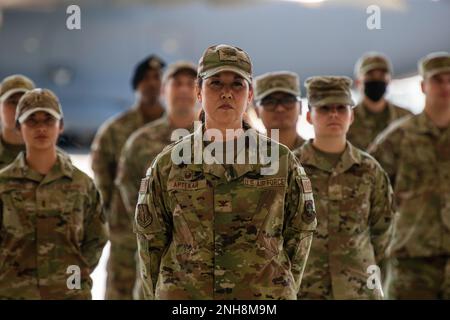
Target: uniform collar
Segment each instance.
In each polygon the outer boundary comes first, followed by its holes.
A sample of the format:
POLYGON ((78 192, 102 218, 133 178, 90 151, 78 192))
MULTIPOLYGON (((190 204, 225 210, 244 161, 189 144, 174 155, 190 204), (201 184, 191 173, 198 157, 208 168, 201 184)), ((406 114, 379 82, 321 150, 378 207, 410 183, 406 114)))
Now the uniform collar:
MULTIPOLYGON (((260 163, 252 164, 244 163, 246 164, 238 164, 228 165, 216 164, 212 165, 204 164, 203 161, 199 164, 195 164, 193 160, 194 158, 194 153, 195 149, 199 150, 201 149, 203 154, 204 147, 203 140, 201 139, 205 130, 205 125, 203 124, 202 126, 196 129, 192 135, 188 136, 189 139, 194 139, 194 142, 191 141, 191 147, 192 163, 187 165, 187 169, 196 172, 202 172, 211 174, 218 177, 226 177, 228 181, 241 177, 250 172, 252 172, 256 174, 260 174, 261 169, 262 165, 260 163)), ((245 159, 249 159, 248 155, 249 153, 249 148, 246 146, 240 150, 236 156, 236 158, 243 153, 245 153, 245 159)), ((257 135, 260 141, 261 136, 258 132, 257 135)))
MULTIPOLYGON (((390 102, 391 101, 385 100, 386 102, 386 107, 388 111, 389 117, 389 122, 391 122, 399 118, 395 105, 390 102)), ((365 105, 362 100, 356 107, 355 109, 355 113, 359 115, 362 119, 367 119, 369 112, 369 111, 366 105, 365 105)))
POLYGON ((56 180, 62 177, 67 177, 72 179, 73 175, 74 168, 68 156, 57 150, 57 160, 55 164, 47 175, 46 175, 43 180, 41 175, 30 168, 27 164, 25 158, 25 152, 20 152, 16 159, 12 163, 8 170, 5 172, 5 176, 9 178, 19 178, 32 180, 38 182, 44 183, 48 183, 56 180))
MULTIPOLYGON (((344 172, 350 169, 354 165, 361 165, 361 156, 355 147, 351 143, 347 141, 346 144, 346 148, 341 157, 338 163, 333 171, 339 174, 344 172)), ((312 145, 312 138, 305 143, 301 149, 300 154, 300 162, 304 165, 308 165, 313 166, 319 169, 324 171, 331 172, 320 159, 317 152, 312 145)))
POLYGON ((441 133, 439 129, 431 120, 424 111, 417 116, 416 128, 417 132, 425 134, 431 134, 437 137, 438 137, 442 134, 441 133))

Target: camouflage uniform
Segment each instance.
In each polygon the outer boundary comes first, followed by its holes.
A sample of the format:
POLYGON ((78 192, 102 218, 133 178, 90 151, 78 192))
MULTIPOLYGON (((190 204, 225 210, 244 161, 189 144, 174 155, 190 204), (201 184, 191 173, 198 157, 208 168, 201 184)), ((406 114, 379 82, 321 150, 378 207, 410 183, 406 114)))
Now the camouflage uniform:
MULTIPOLYGON (((364 150, 373 142, 377 135, 387 127, 391 123, 400 118, 412 114, 407 110, 397 106, 386 100, 386 108, 379 113, 374 113, 367 109, 363 102, 360 102, 354 110, 354 120, 347 134, 347 139, 356 147, 364 150)), ((364 75, 370 71, 378 69, 384 70, 390 74, 393 72, 392 66, 389 60, 384 54, 377 52, 368 52, 359 59, 355 65, 355 76, 358 77, 364 75)))
POLYGON ((1 135, 0 136, 0 169, 4 168, 5 167, 9 164, 16 158, 20 151, 24 151, 25 149, 25 145, 14 145, 6 143, 3 139, 1 135))
MULTIPOLYGON (((145 177, 146 171, 158 153, 171 143, 171 134, 176 128, 169 126, 169 120, 167 115, 159 119, 145 125, 141 128, 137 130, 129 137, 122 150, 118 166, 117 175, 115 183, 121 197, 121 201, 124 205, 125 210, 116 214, 117 223, 123 228, 122 232, 116 236, 114 245, 121 247, 121 255, 116 257, 116 264, 121 258, 121 272, 129 275, 133 275, 135 279, 140 280, 136 270, 136 262, 131 258, 135 257, 137 250, 136 237, 133 231, 132 226, 139 188, 139 184, 142 178, 145 177)), ((180 71, 185 70, 189 70, 195 73, 197 72, 195 64, 185 61, 178 61, 169 65, 163 75, 163 83, 167 83, 168 80, 180 71)), ((139 285, 138 284, 133 292, 133 298, 138 299, 140 294, 139 285)))
POLYGON ((347 139, 356 147, 364 150, 375 140, 376 136, 390 124, 402 117, 413 114, 411 112, 405 109, 388 102, 386 107, 388 111, 388 116, 385 123, 379 123, 376 118, 371 112, 367 110, 367 107, 361 102, 356 107, 354 111, 354 120, 347 134, 347 139))
MULTIPOLYGON (((342 154, 329 154, 313 147, 312 139, 295 152, 311 179, 317 207, 318 224, 301 288, 300 298, 315 299, 382 299, 382 279, 378 279, 377 286, 369 288, 367 284, 369 278, 368 267, 378 265, 385 256, 390 244, 393 230, 392 223, 394 215, 391 186, 387 175, 376 161, 366 153, 354 147, 348 141, 342 154)), ((350 78, 333 76, 311 77, 305 81, 309 106, 313 108, 334 104, 354 106, 350 89, 352 82, 350 78)))
MULTIPOLYGON (((387 171, 393 184, 399 213, 399 217, 396 226, 393 245, 394 269, 393 281, 390 287, 390 297, 402 299, 427 299, 450 298, 450 171, 450 127, 443 129, 437 128, 424 111, 420 114, 399 120, 393 124, 380 134, 369 150, 387 171)), ((440 58, 427 58, 423 60, 421 74, 425 77, 436 71, 450 72, 450 54, 440 58)))
MULTIPOLYGON (((18 93, 24 93, 30 90, 34 89, 35 86, 32 80, 22 75, 13 75, 5 78, 0 85, 0 99, 3 101, 12 95, 18 93)), ((25 150, 25 145, 15 145, 7 143, 0 134, 0 169, 4 168, 14 160, 20 152, 25 150)))
MULTIPOLYGON (((130 258, 129 251, 136 247, 135 241, 123 243, 122 238, 130 233, 130 223, 125 223, 117 217, 124 212, 125 208, 118 190, 114 184, 121 151, 126 141, 133 132, 148 123, 157 119, 145 119, 142 113, 136 105, 135 107, 109 120, 101 126, 96 135, 91 147, 92 165, 96 184, 102 195, 107 217, 110 227, 110 243, 111 241, 110 253, 107 265, 107 274, 106 299, 132 299, 132 292, 135 279, 135 272, 129 272, 133 269, 134 263, 130 258)), ((165 64, 157 58, 152 56, 138 66, 136 72, 143 72, 149 68, 161 69, 165 64)), ((133 88, 137 88, 138 82, 135 75, 133 82, 133 88)))
MULTIPOLYGON (((270 143, 279 153, 277 172, 270 175, 263 175, 265 167, 260 164, 211 164, 190 162, 177 164, 172 161, 172 151, 189 149, 193 158, 202 148, 203 125, 191 134, 166 148, 155 160, 142 181, 135 216, 135 225, 138 241, 141 274, 145 297, 159 299, 296 299, 316 223, 313 199, 309 180, 292 153, 284 146, 254 131, 250 138, 270 143)), ((219 45, 207 48, 200 61, 198 74, 203 80, 222 71, 235 72, 251 83, 251 62, 247 54, 239 48, 225 45, 219 45)), ((247 157, 252 151, 247 144, 236 150, 237 160, 241 154, 247 157)))
MULTIPOLYGON (((172 146, 158 156, 141 185, 136 214, 136 226, 144 291, 146 298, 167 299, 296 299, 313 232, 316 226, 312 195, 308 188, 309 181, 302 168, 286 147, 279 145, 280 155, 280 168, 277 174, 272 176, 260 176, 260 165, 236 164, 226 169, 221 164, 213 165, 200 164, 174 165, 171 160, 172 146)), ((191 144, 189 135, 181 143, 191 144)), ((269 139, 260 135, 260 139, 269 139)))
POLYGON ((300 298, 313 299, 382 299, 381 291, 374 289, 368 289, 367 284, 368 275, 367 268, 371 265, 377 265, 385 256, 392 234, 392 220, 394 213, 392 206, 392 192, 387 175, 380 166, 371 156, 347 143, 346 149, 335 167, 330 166, 324 158, 316 151, 310 140, 300 148, 296 152, 303 166, 313 185, 313 192, 315 200, 318 223, 302 282, 300 298))
MULTIPOLYGON (((15 299, 90 299, 92 283, 90 275, 97 264, 108 236, 108 231, 102 207, 100 195, 91 179, 85 174, 76 168, 65 154, 58 152, 56 162, 46 175, 40 174, 27 165, 25 153, 21 152, 14 161, 0 172, 0 298, 15 299), (80 288, 69 289, 70 284, 77 285, 77 281, 69 277, 77 275, 77 270, 70 270, 74 267, 78 268, 80 279, 80 288)), ((44 111, 59 119, 63 116, 57 97, 50 90, 36 89, 25 94, 20 101, 16 111, 16 121, 22 123, 35 112, 44 111)))
POLYGON ((24 153, 20 153, 16 160, 0 172, 0 212, 1 222, 0 245, 0 299, 91 299, 92 282, 90 275, 99 261, 103 247, 107 241, 107 228, 101 206, 99 194, 90 178, 79 170, 64 156, 59 154, 57 163, 45 177, 34 171, 26 165, 24 153), (70 274, 66 273, 67 268, 72 265, 79 266, 81 271, 81 290, 68 289, 66 282, 70 274))

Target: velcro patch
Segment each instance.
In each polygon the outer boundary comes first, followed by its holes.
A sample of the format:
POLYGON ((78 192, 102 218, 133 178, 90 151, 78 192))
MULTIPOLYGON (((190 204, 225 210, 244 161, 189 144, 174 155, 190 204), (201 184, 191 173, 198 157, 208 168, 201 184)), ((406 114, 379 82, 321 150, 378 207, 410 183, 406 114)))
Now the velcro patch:
POLYGON ((219 57, 220 61, 237 61, 238 59, 237 55, 236 55, 235 51, 231 50, 222 49, 224 50, 219 50, 219 57))
POLYGON ((302 178, 301 181, 302 181, 302 185, 304 193, 309 193, 313 191, 312 188, 311 182, 309 178, 302 178))
POLYGON ((304 222, 308 224, 312 223, 315 219, 316 215, 314 207, 314 202, 311 200, 306 200, 304 203, 304 211, 302 215, 302 218, 304 222))
POLYGON ((153 220, 153 219, 147 205, 145 204, 138 204, 137 206, 137 210, 136 221, 139 226, 143 228, 145 228, 152 224, 153 220))
POLYGON ((192 181, 169 181, 168 184, 168 190, 194 190, 199 189, 206 188, 207 184, 207 182, 205 178, 204 180, 192 181))
POLYGON ((276 178, 260 179, 256 179, 244 178, 243 183, 245 185, 255 187, 281 187, 286 186, 286 179, 284 178, 276 178))

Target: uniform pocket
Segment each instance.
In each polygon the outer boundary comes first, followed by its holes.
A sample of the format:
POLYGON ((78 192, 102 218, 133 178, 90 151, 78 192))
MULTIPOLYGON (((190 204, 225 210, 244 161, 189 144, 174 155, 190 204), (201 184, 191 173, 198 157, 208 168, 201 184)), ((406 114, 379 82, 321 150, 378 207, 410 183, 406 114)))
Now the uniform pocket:
POLYGON ((371 204, 370 200, 372 191, 372 186, 368 183, 363 183, 356 181, 355 182, 347 185, 342 185, 343 197, 339 205, 339 213, 338 230, 344 233, 353 235, 362 233, 368 230, 369 224, 368 220, 371 209, 371 204))
POLYGON ((192 248, 198 247, 212 240, 206 231, 208 227, 208 221, 211 221, 213 212, 212 209, 212 193, 205 189, 198 189, 200 190, 178 191, 171 191, 171 196, 173 196, 175 200, 175 207, 173 211, 173 235, 174 239, 178 244, 192 248))
POLYGON ((2 211, 3 219, 2 223, 5 233, 12 235, 16 237, 22 237, 26 234, 32 233, 34 229, 33 225, 35 220, 35 216, 33 213, 32 203, 25 203, 25 197, 22 191, 12 191, 7 194, 2 195, 3 205, 2 211))

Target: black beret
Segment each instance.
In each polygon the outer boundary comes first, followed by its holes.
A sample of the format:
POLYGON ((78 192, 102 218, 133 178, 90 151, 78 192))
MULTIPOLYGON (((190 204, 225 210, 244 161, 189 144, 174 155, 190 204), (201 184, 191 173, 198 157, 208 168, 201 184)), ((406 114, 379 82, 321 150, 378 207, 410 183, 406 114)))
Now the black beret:
POLYGON ((151 55, 146 58, 140 62, 139 62, 135 68, 134 73, 132 79, 132 87, 135 91, 137 87, 144 77, 146 72, 150 69, 162 70, 166 65, 166 64, 162 59, 155 55, 151 55))

